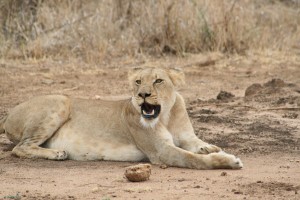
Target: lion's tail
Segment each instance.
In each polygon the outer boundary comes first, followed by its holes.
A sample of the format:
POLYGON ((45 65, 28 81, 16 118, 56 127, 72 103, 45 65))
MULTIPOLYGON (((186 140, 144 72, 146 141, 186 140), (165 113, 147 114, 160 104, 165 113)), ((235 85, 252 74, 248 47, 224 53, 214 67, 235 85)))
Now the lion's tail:
POLYGON ((3 134, 5 132, 4 125, 4 124, 6 120, 7 116, 6 116, 1 119, 0 120, 0 134, 3 134))

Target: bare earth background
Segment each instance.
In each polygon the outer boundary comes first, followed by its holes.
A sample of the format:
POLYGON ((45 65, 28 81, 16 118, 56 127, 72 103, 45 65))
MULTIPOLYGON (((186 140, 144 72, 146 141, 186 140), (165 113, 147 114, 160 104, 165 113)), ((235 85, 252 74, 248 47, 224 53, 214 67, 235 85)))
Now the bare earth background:
POLYGON ((130 183, 123 178, 125 167, 135 164, 126 162, 89 162, 67 161, 31 160, 17 158, 11 155, 11 146, 5 135, 0 135, 0 199, 296 199, 300 199, 300 109, 300 56, 272 51, 263 53, 250 53, 244 56, 231 56, 215 53, 200 55, 191 55, 184 58, 171 57, 156 59, 146 57, 138 59, 123 59, 100 63, 97 67, 78 62, 66 63, 47 60, 9 61, 0 59, 0 117, 4 116, 12 107, 34 96, 46 94, 64 94, 82 98, 94 99, 110 96, 124 97, 130 95, 130 89, 127 80, 127 71, 134 66, 147 66, 182 67, 186 74, 186 85, 180 91, 186 100, 187 108, 197 135, 204 140, 222 147, 225 151, 235 154, 242 159, 245 167, 241 170, 195 170, 176 168, 162 169, 158 166, 152 166, 152 174, 149 181, 138 183, 130 183))
POLYGON ((5 135, 0 135, 0 199, 182 199, 300 199, 300 33, 300 0, 253 0, 249 1, 225 0, 199 0, 195 1, 165 0, 148 1, 138 0, 117 0, 105 1, 91 0, 53 1, 29 0, 0 0, 0 119, 14 106, 37 95, 52 94, 63 94, 86 99, 111 98, 120 98, 130 96, 130 89, 127 80, 127 73, 130 68, 147 66, 182 67, 186 74, 186 86, 180 88, 196 133, 199 138, 222 147, 226 152, 234 154, 242 159, 245 167, 241 170, 209 170, 205 171, 175 168, 162 169, 158 166, 153 166, 150 180, 142 183, 129 183, 123 177, 125 167, 135 164, 123 162, 88 162, 36 160, 19 159, 11 155, 12 146, 5 135))

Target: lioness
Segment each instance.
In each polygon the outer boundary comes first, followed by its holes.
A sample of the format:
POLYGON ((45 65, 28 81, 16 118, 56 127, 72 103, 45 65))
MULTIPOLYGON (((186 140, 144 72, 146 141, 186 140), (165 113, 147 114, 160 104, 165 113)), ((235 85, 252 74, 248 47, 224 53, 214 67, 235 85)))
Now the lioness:
POLYGON ((129 79, 133 89, 133 94, 132 98, 116 101, 92 100, 75 99, 62 95, 53 95, 36 97, 13 108, 8 115, 0 123, 0 132, 5 132, 10 140, 16 144, 12 152, 19 157, 32 158, 42 158, 56 160, 72 159, 77 160, 101 160, 124 161, 141 161, 147 159, 152 163, 171 166, 201 169, 229 168, 236 169, 242 168, 242 162, 233 155, 225 153, 218 147, 204 142, 196 136, 188 116, 183 98, 174 88, 184 83, 184 75, 182 71, 175 69, 145 68, 132 70, 129 74, 129 79))

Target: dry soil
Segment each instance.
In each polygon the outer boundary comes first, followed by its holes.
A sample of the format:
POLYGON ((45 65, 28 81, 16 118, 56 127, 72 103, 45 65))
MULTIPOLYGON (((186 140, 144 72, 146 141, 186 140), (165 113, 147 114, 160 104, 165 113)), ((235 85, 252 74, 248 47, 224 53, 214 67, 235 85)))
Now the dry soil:
POLYGON ((242 56, 227 56, 222 54, 190 55, 185 58, 126 58, 108 61, 92 66, 79 62, 61 62, 47 59, 22 61, 0 60, 0 117, 4 116, 12 107, 34 96, 46 94, 64 94, 81 98, 94 99, 107 97, 120 98, 131 95, 126 73, 131 67, 142 66, 182 67, 186 74, 186 85, 179 90, 186 100, 187 108, 196 133, 199 138, 221 147, 227 152, 235 154, 243 160, 244 168, 240 170, 195 170, 169 167, 165 169, 152 165, 152 173, 149 180, 144 182, 128 182, 123 176, 125 168, 136 163, 120 162, 94 162, 31 160, 14 157, 11 153, 12 146, 5 135, 0 135, 0 199, 296 199, 300 199, 300 62, 300 56, 277 52, 266 52, 262 53, 253 53, 242 56))

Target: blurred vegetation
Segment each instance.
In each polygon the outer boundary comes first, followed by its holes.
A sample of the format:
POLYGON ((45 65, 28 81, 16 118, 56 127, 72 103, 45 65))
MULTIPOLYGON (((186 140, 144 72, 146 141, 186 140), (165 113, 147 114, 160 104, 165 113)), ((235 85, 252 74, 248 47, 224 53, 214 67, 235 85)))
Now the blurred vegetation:
POLYGON ((262 50, 266 49, 281 50, 300 49, 300 0, 159 0, 155 1, 141 0, 110 0, 106 1, 94 0, 74 0, 70 1, 58 0, 45 1, 41 0, 1 0, 0 5, 0 21, 1 25, 0 38, 0 57, 10 59, 43 58, 47 57, 56 58, 79 58, 87 62, 97 62, 106 57, 118 57, 126 55, 132 56, 143 54, 159 56, 164 55, 173 55, 182 56, 188 53, 197 53, 209 51, 219 51, 227 53, 237 53, 242 54, 249 50, 262 50))

